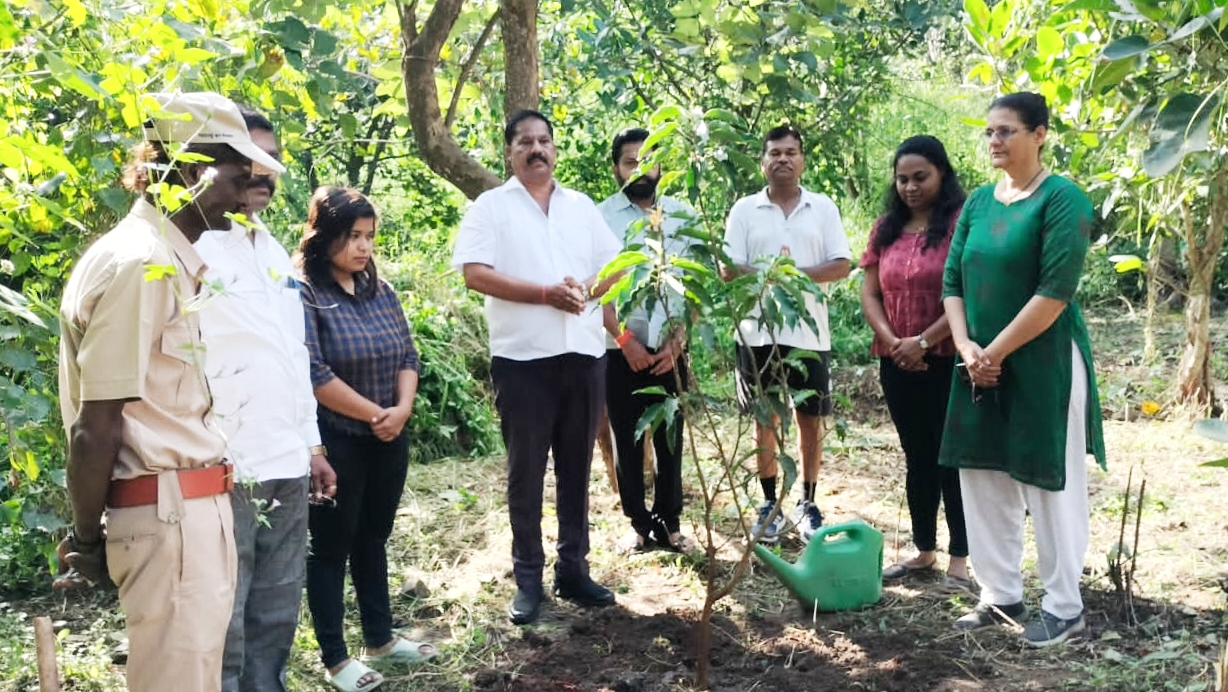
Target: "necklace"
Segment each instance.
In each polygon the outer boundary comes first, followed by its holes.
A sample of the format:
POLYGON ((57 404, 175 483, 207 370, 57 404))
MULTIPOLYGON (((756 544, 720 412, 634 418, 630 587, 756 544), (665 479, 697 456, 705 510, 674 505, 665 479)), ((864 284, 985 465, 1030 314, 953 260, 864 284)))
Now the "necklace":
POLYGON ((1004 205, 1008 206, 1017 200, 1020 196, 1026 192, 1041 174, 1046 170, 1042 167, 1023 187, 1015 191, 1008 199, 1003 202, 1004 205))

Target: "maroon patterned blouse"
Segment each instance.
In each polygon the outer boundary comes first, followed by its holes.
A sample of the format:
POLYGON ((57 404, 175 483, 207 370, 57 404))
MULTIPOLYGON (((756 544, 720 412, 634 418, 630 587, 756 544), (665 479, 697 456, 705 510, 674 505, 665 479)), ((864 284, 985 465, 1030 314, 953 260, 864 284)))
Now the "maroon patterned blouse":
MULTIPOLYGON (((863 269, 878 266, 882 298, 887 320, 897 337, 904 338, 917 336, 943 315, 942 297, 944 268, 957 215, 951 222, 947 235, 938 246, 924 249, 927 234, 902 234, 896 241, 879 253, 872 241, 881 226, 882 219, 876 220, 869 245, 861 257, 860 265, 863 269)), ((938 343, 930 344, 929 354, 939 356, 952 356, 956 353, 951 339, 947 338, 938 343)), ((890 347, 875 335, 871 351, 873 357, 890 357, 890 347)))

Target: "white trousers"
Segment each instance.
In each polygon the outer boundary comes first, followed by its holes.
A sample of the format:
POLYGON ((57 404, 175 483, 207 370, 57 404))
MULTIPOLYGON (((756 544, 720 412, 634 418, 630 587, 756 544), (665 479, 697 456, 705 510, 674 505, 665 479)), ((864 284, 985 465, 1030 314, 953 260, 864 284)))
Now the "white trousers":
POLYGON ((1073 356, 1071 391, 1067 424, 1065 490, 1049 491, 1014 480, 1004 471, 960 469, 960 478, 971 560, 981 587, 980 601, 995 605, 1008 605, 1022 602, 1024 589, 1021 567, 1026 512, 1031 514, 1038 556, 1038 567, 1045 592, 1041 604, 1043 610, 1061 619, 1073 619, 1083 611, 1080 582, 1089 540, 1089 506, 1087 486, 1085 423, 1088 389, 1087 371, 1077 347, 1072 342, 1073 356))

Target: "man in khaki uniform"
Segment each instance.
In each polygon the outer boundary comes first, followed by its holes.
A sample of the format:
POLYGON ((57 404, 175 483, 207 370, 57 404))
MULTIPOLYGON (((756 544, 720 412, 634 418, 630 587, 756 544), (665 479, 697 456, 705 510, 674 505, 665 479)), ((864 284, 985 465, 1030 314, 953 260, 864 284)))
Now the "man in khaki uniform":
POLYGON ((229 490, 234 483, 224 459, 225 441, 212 422, 196 302, 205 266, 191 244, 207 229, 229 227, 228 215, 245 203, 252 161, 281 172, 285 168, 253 144, 237 106, 213 93, 147 94, 141 103, 153 116, 125 182, 141 195, 127 217, 85 251, 65 288, 61 310, 60 390, 63 416, 69 435, 67 478, 73 509, 73 529, 59 548, 63 573, 54 586, 71 589, 105 580, 107 572, 117 585, 129 635, 128 688, 134 692, 215 692, 219 690, 222 654, 235 588, 236 561, 229 490), (172 210, 157 206, 166 198, 146 189, 155 182, 186 188, 192 199, 172 210), (211 160, 171 160, 179 144, 211 160))

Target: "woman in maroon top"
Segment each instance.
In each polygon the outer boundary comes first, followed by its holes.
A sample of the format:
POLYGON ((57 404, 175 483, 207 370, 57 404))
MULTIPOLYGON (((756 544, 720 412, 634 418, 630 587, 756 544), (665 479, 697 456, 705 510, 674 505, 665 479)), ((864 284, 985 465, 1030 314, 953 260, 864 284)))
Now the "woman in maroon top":
POLYGON ((944 502, 950 539, 946 585, 956 588, 970 588, 967 564, 968 549, 957 469, 939 468, 938 460, 955 359, 955 353, 942 303, 942 279, 952 232, 966 195, 939 139, 924 135, 907 139, 898 147, 894 159, 894 182, 886 193, 884 214, 877 220, 861 265, 865 272, 861 296, 863 311, 875 334, 871 355, 879 357, 882 388, 906 458, 906 494, 912 522, 912 536, 918 555, 883 569, 884 580, 899 580, 913 573, 931 570, 936 566, 937 518, 940 501, 944 502))

